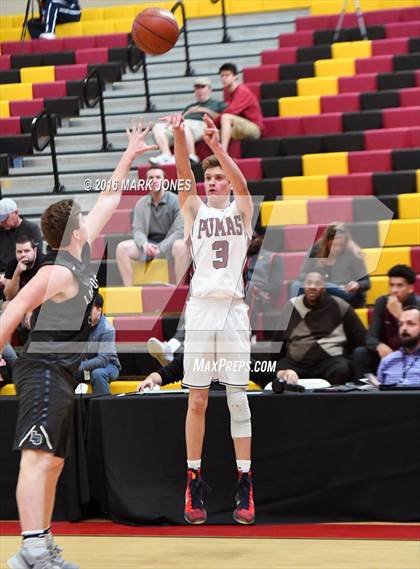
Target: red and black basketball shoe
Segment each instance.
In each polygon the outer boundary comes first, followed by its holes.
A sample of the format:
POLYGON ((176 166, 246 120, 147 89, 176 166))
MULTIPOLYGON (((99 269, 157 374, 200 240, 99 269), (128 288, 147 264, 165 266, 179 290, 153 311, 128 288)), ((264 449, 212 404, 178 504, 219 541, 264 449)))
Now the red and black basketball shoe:
POLYGON ((203 490, 208 488, 201 476, 201 470, 188 469, 188 474, 186 491, 185 496, 185 504, 184 517, 187 522, 191 524, 197 524, 195 525, 206 523, 207 515, 203 500, 203 490))
POLYGON ((236 522, 247 525, 255 523, 255 511, 253 495, 252 476, 251 472, 245 473, 239 471, 239 475, 235 499, 236 507, 233 513, 233 517, 236 522))

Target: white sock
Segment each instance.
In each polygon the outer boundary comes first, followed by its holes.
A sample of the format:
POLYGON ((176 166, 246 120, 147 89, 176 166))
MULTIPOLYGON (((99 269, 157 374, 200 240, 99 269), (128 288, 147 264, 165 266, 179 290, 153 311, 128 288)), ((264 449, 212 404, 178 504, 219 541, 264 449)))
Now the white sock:
POLYGON ((178 348, 180 347, 181 343, 175 338, 171 338, 167 343, 170 348, 172 351, 172 353, 175 353, 178 348))
POLYGON ((248 473, 250 471, 251 465, 251 460, 236 460, 238 470, 239 470, 244 473, 248 473))
POLYGON ((187 465, 189 469, 199 470, 201 467, 201 459, 196 459, 198 460, 187 460, 187 465))
POLYGON ((46 535, 47 535, 46 530, 34 530, 22 532, 23 541, 21 546, 29 553, 31 557, 35 558, 40 556, 47 550, 48 546, 46 535))

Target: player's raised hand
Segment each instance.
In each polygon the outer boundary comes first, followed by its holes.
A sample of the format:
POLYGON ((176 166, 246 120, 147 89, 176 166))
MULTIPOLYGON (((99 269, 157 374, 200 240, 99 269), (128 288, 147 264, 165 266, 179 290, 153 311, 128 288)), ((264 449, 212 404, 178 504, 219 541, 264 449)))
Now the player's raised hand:
POLYGON ((138 156, 146 152, 157 150, 158 146, 154 144, 150 145, 146 144, 146 137, 150 132, 152 125, 150 122, 146 128, 143 127, 143 122, 141 119, 137 124, 134 120, 132 123, 131 129, 126 129, 128 139, 127 152, 135 156, 138 156))
POLYGON ((180 129, 180 130, 184 130, 184 116, 181 114, 175 114, 173 115, 168 115, 163 117, 162 116, 160 120, 164 122, 173 129, 175 130, 180 129))
POLYGON ((204 132, 203 139, 206 143, 212 150, 220 144, 219 132, 213 120, 206 114, 205 114, 203 118, 206 128, 204 132))

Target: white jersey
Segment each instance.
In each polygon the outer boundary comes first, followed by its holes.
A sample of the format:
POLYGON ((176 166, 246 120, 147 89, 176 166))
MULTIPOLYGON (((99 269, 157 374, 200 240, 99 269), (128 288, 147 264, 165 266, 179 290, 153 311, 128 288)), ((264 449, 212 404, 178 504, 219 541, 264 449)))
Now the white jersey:
POLYGON ((193 262, 194 272, 191 282, 190 292, 192 297, 235 298, 244 298, 244 280, 243 275, 248 245, 250 237, 244 225, 243 219, 237 207, 236 201, 232 201, 225 209, 212 208, 203 203, 200 207, 194 220, 189 238, 193 262))

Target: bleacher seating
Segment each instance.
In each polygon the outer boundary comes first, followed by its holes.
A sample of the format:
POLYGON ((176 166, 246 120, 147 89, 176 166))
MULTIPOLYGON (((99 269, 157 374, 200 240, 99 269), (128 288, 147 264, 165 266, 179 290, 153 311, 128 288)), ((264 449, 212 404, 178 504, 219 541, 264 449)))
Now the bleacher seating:
MULTIPOLYGON (((258 340, 269 339, 278 310, 286 300, 290 284, 298 275, 308 250, 327 224, 336 220, 345 222, 364 252, 372 283, 367 298, 367 307, 357 311, 363 323, 368 325, 376 297, 387 292, 389 268, 398 263, 407 263, 420 273, 420 8, 415 6, 365 12, 369 40, 362 41, 354 14, 346 14, 339 40, 332 43, 338 14, 324 14, 323 2, 314 2, 313 11, 321 10, 320 15, 296 18, 296 32, 280 34, 277 48, 261 51, 261 65, 243 68, 243 78, 259 99, 263 110, 265 131, 262 139, 236 142, 229 148, 247 179, 252 195, 263 197, 258 223, 267 230, 265 246, 272 251, 271 268, 282 259, 285 278, 272 302, 272 312, 258 316, 268 332, 258 340)), ((60 118, 79 114, 81 106, 82 80, 96 67, 109 82, 120 81, 127 57, 130 24, 139 7, 86 10, 81 23, 61 27, 56 40, 19 42, 12 32, 18 25, 13 17, 0 34, 1 43, 0 68, 0 152, 31 154, 32 148, 29 132, 31 118, 45 108, 60 118)), ((98 266, 98 275, 105 301, 104 310, 116 327, 118 343, 143 345, 151 335, 166 340, 173 335, 188 292, 188 286, 170 287, 162 285, 173 280, 173 267, 166 260, 158 259, 143 267, 135 263, 135 287, 123 288, 115 260, 116 245, 130 233, 133 207, 141 194, 137 192, 123 197, 122 202, 93 246, 92 255, 98 266)), ((123 354, 124 375, 136 375, 136 361, 123 354)), ((135 385, 120 382, 112 387, 113 392, 130 391, 135 385)), ((199 192, 203 195, 202 172, 195 167, 199 192)), ((170 180, 176 176, 175 167, 164 167, 170 180)), ((197 145, 200 157, 209 153, 205 145, 197 145)), ((137 175, 143 179, 147 166, 139 166, 137 175)), ((420 274, 415 289, 420 293, 420 274)))

